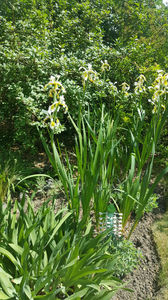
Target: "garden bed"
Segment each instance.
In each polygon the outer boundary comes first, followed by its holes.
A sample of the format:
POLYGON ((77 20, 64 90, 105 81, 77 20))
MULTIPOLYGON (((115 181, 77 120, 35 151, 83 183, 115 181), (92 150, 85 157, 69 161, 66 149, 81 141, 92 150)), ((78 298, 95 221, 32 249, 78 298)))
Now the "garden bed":
POLYGON ((142 253, 142 258, 138 266, 135 270, 125 277, 124 281, 129 282, 128 287, 135 292, 131 293, 125 291, 121 291, 112 299, 117 300, 134 300, 136 299, 141 300, 145 300, 149 299, 153 300, 159 288, 157 284, 158 276, 160 268, 160 263, 158 255, 156 249, 152 234, 151 226, 154 221, 157 217, 159 212, 156 214, 150 213, 146 214, 139 223, 131 238, 134 244, 142 253))
MULTIPOLYGON (((118 294, 111 299, 116 300, 154 300, 157 295, 159 291, 158 280, 159 273, 161 268, 160 260, 157 252, 155 243, 152 232, 152 226, 155 221, 161 218, 164 211, 163 201, 160 201, 159 207, 155 209, 152 213, 146 213, 137 226, 131 237, 131 240, 137 249, 142 253, 142 257, 140 263, 135 270, 127 275, 123 280, 128 283, 127 287, 135 291, 132 293, 122 290, 117 293, 118 294)), ((41 177, 42 182, 42 186, 46 182, 48 183, 44 186, 39 187, 39 192, 35 198, 34 205, 36 210, 47 198, 47 195, 51 189, 51 194, 57 194, 58 201, 57 202, 57 209, 61 208, 65 200, 63 194, 60 194, 58 187, 54 187, 52 181, 48 180, 44 181, 41 177)), ((42 165, 35 163, 35 166, 40 168, 45 166, 47 168, 48 166, 44 160, 44 156, 42 159, 42 165)), ((161 200, 163 197, 159 195, 164 193, 159 190, 157 192, 161 200)))
MULTIPOLYGON (((161 218, 164 211, 165 211, 163 201, 160 201, 159 208, 155 209, 152 213, 146 213, 139 223, 132 235, 131 239, 135 246, 142 254, 141 263, 136 267, 138 268, 121 279, 129 285, 125 286, 133 290, 133 293, 128 292, 123 290, 118 292, 117 295, 113 296, 112 300, 137 300, 135 299, 144 300, 154 300, 159 292, 158 279, 161 267, 160 259, 159 259, 156 248, 152 233, 152 224, 157 220, 161 218)), ((33 200, 34 204, 34 209, 36 210, 40 207, 42 203, 49 199, 53 197, 57 199, 56 204, 56 210, 58 210, 65 205, 65 197, 60 188, 58 179, 54 182, 50 179, 42 177, 39 177, 36 182, 36 189, 37 193, 33 200)), ((40 173, 49 168, 45 155, 40 158, 42 159, 38 159, 38 163, 34 161, 34 167, 39 169, 40 173)), ((156 192, 161 200, 165 198, 161 195, 165 195, 165 191, 160 191, 159 188, 156 192)), ((29 197, 33 191, 31 189, 28 193, 29 197)))
MULTIPOLYGON (((140 263, 136 269, 125 277, 123 281, 128 282, 127 287, 133 290, 135 292, 131 293, 124 291, 119 291, 116 296, 113 297, 113 300, 136 300, 134 299, 143 300, 148 300, 161 299, 156 297, 160 296, 159 276, 161 269, 161 264, 154 239, 152 229, 152 225, 158 220, 162 219, 163 213, 165 212, 164 197, 159 195, 159 207, 155 209, 152 213, 146 213, 141 220, 137 226, 131 237, 132 242, 134 243, 135 247, 141 251, 142 257, 140 263)), ((163 195, 163 191, 159 190, 158 193, 163 195)))
MULTIPOLYGON (((122 290, 117 293, 118 294, 111 299, 116 300, 136 300, 134 299, 143 300, 154 300, 159 290, 158 282, 158 278, 161 266, 159 257, 156 248, 152 232, 152 225, 156 220, 160 219, 164 210, 164 209, 161 203, 158 208, 151 213, 146 213, 142 219, 137 226, 131 237, 131 240, 137 249, 142 253, 142 257, 139 264, 135 270, 127 275, 122 281, 128 282, 127 287, 135 291, 132 293, 122 290)), ((35 201, 35 207, 39 206, 41 202, 41 197, 37 197, 35 201)), ((61 201, 63 204, 63 194, 61 198, 59 194, 58 201, 58 207, 61 208, 61 201)))

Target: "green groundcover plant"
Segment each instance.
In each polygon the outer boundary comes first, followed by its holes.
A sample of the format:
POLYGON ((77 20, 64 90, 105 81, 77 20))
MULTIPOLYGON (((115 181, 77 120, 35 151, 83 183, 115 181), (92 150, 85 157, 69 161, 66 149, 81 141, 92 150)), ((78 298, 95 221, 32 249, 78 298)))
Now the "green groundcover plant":
POLYGON ((78 227, 75 231, 72 216, 72 212, 66 209, 56 210, 54 201, 51 206, 46 201, 36 212, 33 205, 33 194, 31 198, 23 196, 20 202, 15 201, 14 206, 10 200, 5 207, 0 201, 0 299, 22 300, 25 299, 54 299, 109 299, 121 288, 125 288, 120 280, 113 276, 113 268, 108 268, 109 263, 115 263, 116 257, 108 251, 110 235, 108 238, 107 233, 93 237, 93 233, 90 225, 82 232, 78 227))
POLYGON ((109 250, 109 252, 113 254, 114 255, 116 259, 112 264, 108 266, 108 270, 111 266, 114 272, 114 273, 117 277, 122 278, 127 274, 137 267, 141 257, 142 259, 143 257, 141 251, 137 250, 133 244, 130 240, 122 239, 119 240, 113 239, 112 243, 110 243, 109 250))

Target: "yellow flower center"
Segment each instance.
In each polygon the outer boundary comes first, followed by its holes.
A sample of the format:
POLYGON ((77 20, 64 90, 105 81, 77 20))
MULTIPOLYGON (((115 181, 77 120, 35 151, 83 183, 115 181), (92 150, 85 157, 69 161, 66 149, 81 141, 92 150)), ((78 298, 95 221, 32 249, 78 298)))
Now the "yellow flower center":
POLYGON ((53 120, 51 123, 52 128, 53 127, 55 126, 55 122, 53 120))

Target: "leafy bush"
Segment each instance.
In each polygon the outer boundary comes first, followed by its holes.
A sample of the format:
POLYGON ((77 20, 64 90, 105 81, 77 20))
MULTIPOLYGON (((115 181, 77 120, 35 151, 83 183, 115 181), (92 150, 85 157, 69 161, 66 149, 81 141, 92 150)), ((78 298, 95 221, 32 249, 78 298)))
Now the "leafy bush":
POLYGON ((108 267, 110 268, 111 266, 113 270, 115 275, 120 278, 129 273, 133 271, 138 265, 142 256, 142 253, 138 250, 135 247, 131 241, 121 239, 118 241, 113 240, 109 247, 109 252, 115 256, 116 260, 108 267))
MULTIPOLYGON (((157 69, 166 68, 167 38, 167 12, 164 5, 157 6, 152 2, 151 6, 145 0, 140 4, 130 0, 122 5, 113 0, 105 1, 85 1, 80 3, 76 1, 51 1, 47 2, 43 0, 37 2, 25 0, 21 2, 17 0, 7 3, 2 0, 0 15, 1 28, 0 33, 1 44, 0 49, 0 77, 1 81, 0 94, 1 109, 0 116, 0 124, 3 129, 1 133, 0 140, 7 145, 18 144, 24 148, 35 150, 38 144, 37 132, 31 128, 30 124, 37 120, 34 114, 37 110, 37 101, 39 108, 45 106, 46 100, 42 91, 38 89, 45 84, 50 76, 60 74, 67 90, 67 103, 73 118, 77 116, 79 102, 82 100, 85 108, 89 102, 93 106, 93 110, 98 110, 100 106, 100 100, 107 104, 107 110, 113 109, 113 98, 109 91, 109 86, 108 82, 93 87, 89 87, 84 100, 82 96, 82 88, 79 71, 80 67, 86 67, 88 63, 92 63, 95 71, 99 72, 101 67, 101 61, 108 60, 111 67, 108 77, 112 83, 117 82, 117 89, 124 82, 128 82, 132 91, 134 82, 140 73, 145 74, 147 78, 152 80, 157 69)), ((117 107, 125 113, 130 99, 125 99, 124 109, 121 104, 117 107)), ((132 107, 134 103, 131 99, 132 107)))

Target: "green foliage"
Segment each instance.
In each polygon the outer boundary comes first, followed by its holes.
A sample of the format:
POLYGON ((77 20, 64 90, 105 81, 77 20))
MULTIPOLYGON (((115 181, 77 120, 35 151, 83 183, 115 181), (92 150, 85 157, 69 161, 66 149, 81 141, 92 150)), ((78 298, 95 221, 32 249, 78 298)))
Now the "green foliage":
POLYGON ((138 250, 135 247, 131 241, 120 239, 122 240, 116 241, 115 240, 110 244, 109 248, 109 252, 115 256, 117 258, 116 259, 113 265, 109 266, 109 268, 112 267, 114 271, 114 273, 117 277, 121 277, 131 272, 137 267, 140 262, 140 258, 142 258, 142 253, 138 250))
POLYGON ((72 214, 65 209, 60 210, 55 214, 55 205, 49 206, 47 201, 36 212, 34 209, 32 199, 27 198, 27 202, 24 195, 20 203, 16 201, 13 207, 10 200, 5 208, 0 201, 0 229, 0 291, 1 299, 44 299, 45 296, 48 299, 75 299, 82 296, 84 300, 90 297, 97 299, 100 292, 110 298, 118 289, 123 287, 121 282, 113 276, 113 270, 107 270, 104 266, 113 260, 113 255, 106 252, 108 247, 109 241, 105 239, 105 235, 99 235, 93 238, 89 225, 85 233, 79 230, 75 231, 71 218, 72 214))
POLYGON ((20 175, 16 173, 16 166, 17 162, 10 159, 7 161, 3 161, 1 156, 0 171, 0 201, 5 202, 3 201, 7 201, 11 199, 11 193, 14 192, 15 188, 14 184, 20 177, 20 175))
MULTIPOLYGON (((151 185, 152 171, 156 148, 167 119, 168 111, 167 105, 168 77, 161 69, 166 70, 168 65, 167 54, 167 10, 161 1, 136 1, 96 0, 92 1, 44 0, 34 1, 2 0, 0 11, 0 77, 1 81, 0 94, 1 109, 0 114, 0 141, 5 149, 13 145, 18 145, 20 149, 36 151, 40 145, 36 128, 38 128, 42 142, 51 164, 62 185, 68 205, 74 212, 66 214, 62 211, 55 216, 53 210, 44 206, 36 213, 29 198, 27 209, 25 206, 25 197, 20 204, 17 200, 13 207, 9 200, 6 207, 1 203, 6 199, 10 200, 10 191, 15 177, 9 168, 2 167, 0 177, 1 217, 0 254, 0 298, 13 299, 57 299, 65 297, 69 299, 110 299, 121 283, 114 278, 110 279, 112 272, 104 269, 104 265, 109 265, 109 259, 115 267, 115 273, 120 275, 123 267, 128 271, 133 267, 137 257, 131 245, 127 241, 119 244, 111 251, 117 255, 105 254, 108 244, 101 235, 93 239, 89 229, 85 236, 81 229, 86 229, 93 208, 97 225, 100 212, 106 211, 109 204, 113 203, 117 210, 123 213, 123 228, 127 223, 131 214, 135 214, 134 223, 129 233, 129 237, 143 214, 155 205, 154 187, 168 171, 166 167, 151 185), (60 145, 55 139, 54 134, 61 136, 65 126, 70 136, 76 130, 75 155, 73 164, 67 152, 62 153, 60 145), (120 253, 121 265, 117 273, 114 256, 116 260, 120 253), (66 110, 68 105, 68 118, 58 109, 62 108, 66 110), (64 86, 66 105, 59 88, 64 86), (50 77, 48 96, 44 87, 50 77), (49 138, 44 131, 44 126, 49 131, 49 138), (61 83, 56 78, 57 74, 61 79, 61 83), (45 123, 43 119, 48 119, 49 123, 45 123)), ((161 148, 166 149, 166 142, 162 140, 161 148)))
MULTIPOLYGON (((167 296, 168 286, 168 247, 167 241, 168 231, 167 227, 168 221, 168 212, 166 211, 162 216, 162 218, 158 220, 154 223, 152 227, 152 231, 154 238, 154 240, 156 244, 156 248, 158 252, 160 258, 161 266, 159 277, 159 283, 160 287, 161 287, 157 296, 157 300, 161 299, 162 298, 166 300, 167 296)), ((167 197, 165 197, 166 199, 167 201, 167 197)))
POLYGON ((158 197, 156 194, 152 194, 150 198, 149 197, 148 202, 144 210, 144 211, 148 213, 148 212, 152 212, 154 208, 157 208, 158 206, 158 201, 157 203, 158 197))
MULTIPOLYGON (((68 116, 77 133, 75 145, 76 165, 71 164, 67 154, 64 160, 58 145, 56 145, 54 135, 58 132, 61 125, 59 120, 57 119, 60 105, 67 109, 63 96, 60 96, 61 92, 65 90, 61 82, 56 81, 53 76, 47 86, 50 86, 50 93, 54 103, 50 105, 46 115, 50 125, 48 128, 51 145, 51 150, 41 130, 39 129, 40 136, 45 150, 56 174, 57 174, 64 188, 65 195, 70 209, 73 209, 76 222, 78 223, 80 214, 80 207, 82 207, 82 226, 86 226, 92 206, 93 207, 97 224, 98 226, 99 213, 107 211, 108 204, 112 201, 115 205, 118 211, 123 213, 123 227, 125 227, 132 213, 135 212, 135 220, 129 233, 129 237, 145 211, 149 210, 154 203, 153 195, 154 189, 163 176, 168 172, 168 168, 164 169, 151 185, 151 180, 154 158, 158 142, 163 128, 167 119, 168 108, 166 103, 168 88, 167 80, 168 76, 160 71, 158 76, 149 88, 144 85, 146 78, 141 74, 135 84, 134 94, 129 91, 130 87, 127 83, 123 83, 120 91, 111 83, 115 99, 115 105, 113 113, 114 122, 109 113, 104 113, 105 107, 101 100, 100 103, 100 109, 95 113, 101 123, 93 122, 95 115, 91 108, 87 113, 83 108, 81 103, 79 106, 77 125, 70 115, 68 116), (146 92, 150 95, 149 101, 153 107, 151 118, 146 125, 146 112, 143 107, 142 95, 146 92), (124 101, 130 98, 132 98, 135 106, 130 105, 128 113, 124 115, 125 109, 125 105, 124 101), (120 110, 117 110, 120 99, 123 104, 120 110)), ((98 73, 93 70, 91 64, 82 71, 83 91, 84 98, 88 88, 92 84, 99 83, 98 73)), ((109 65, 106 60, 102 65, 102 70, 105 66, 109 69, 109 65)), ((104 82, 106 74, 104 68, 104 82)))
POLYGON ((117 172, 119 173, 119 164, 114 163, 117 156, 117 147, 118 143, 116 137, 117 124, 110 119, 103 109, 102 112, 99 128, 91 127, 90 112, 86 119, 82 118, 81 123, 77 126, 69 114, 69 117, 76 130, 77 134, 75 145, 75 151, 76 161, 75 165, 71 164, 67 154, 64 160, 59 150, 59 145, 57 146, 55 142, 53 130, 50 130, 51 150, 44 137, 41 130, 39 130, 40 135, 44 148, 55 171, 63 185, 66 198, 69 204, 69 208, 73 209, 76 217, 76 220, 79 221, 80 207, 80 201, 82 206, 82 224, 85 226, 89 217, 92 206, 95 212, 95 216, 98 223, 99 212, 103 212, 107 210, 107 206, 110 198, 110 188, 112 187, 114 178, 117 172), (93 205, 91 203, 93 199, 93 205))
MULTIPOLYGON (((100 99, 107 105, 107 109, 112 109, 113 96, 108 92, 108 82, 94 86, 88 88, 84 99, 82 95, 82 86, 79 71, 80 67, 86 67, 88 63, 92 63, 95 71, 100 72, 101 61, 107 59, 111 67, 108 77, 112 83, 117 82, 117 88, 124 81, 130 84, 131 90, 135 80, 141 72, 151 81, 157 69, 167 68, 167 9, 159 1, 156 5, 152 1, 152 5, 145 1, 140 2, 131 0, 122 2, 113 0, 105 1, 100 0, 88 1, 44 1, 21 1, 15 0, 6 2, 2 0, 0 15, 1 28, 0 33, 0 77, 1 81, 0 94, 1 111, 0 116, 0 124, 2 128, 0 139, 8 145, 17 143, 21 147, 34 150, 38 146, 37 131, 30 126, 36 122, 41 108, 45 109, 47 99, 42 88, 51 75, 60 74, 67 91, 67 104, 72 115, 76 119, 79 103, 83 102, 83 108, 87 107, 88 103, 92 104, 94 110, 99 109, 100 99)), ((125 108, 128 101, 125 99, 125 108)))

